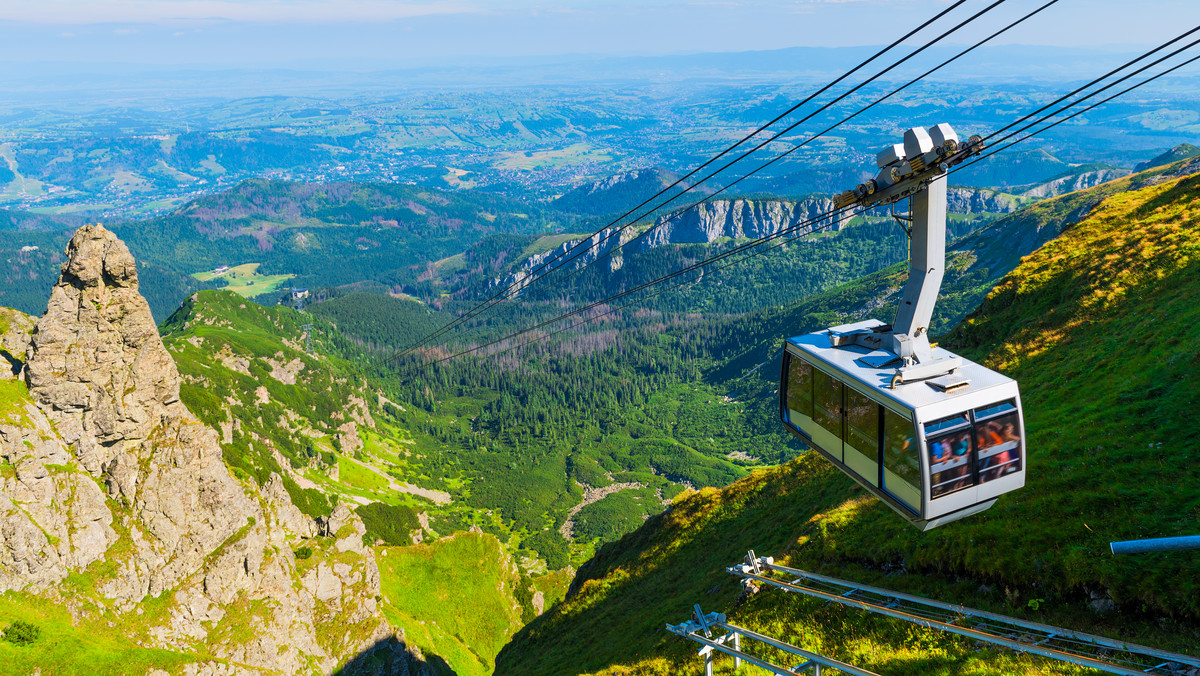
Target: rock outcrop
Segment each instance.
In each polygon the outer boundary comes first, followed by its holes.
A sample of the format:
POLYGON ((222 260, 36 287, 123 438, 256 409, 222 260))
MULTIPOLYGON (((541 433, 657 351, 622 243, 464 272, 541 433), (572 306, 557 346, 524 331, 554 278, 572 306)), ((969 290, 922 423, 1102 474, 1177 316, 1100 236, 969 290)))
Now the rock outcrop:
POLYGON ((119 577, 109 582, 105 595, 131 602, 162 593, 199 568, 204 559, 258 513, 257 506, 225 468, 215 432, 199 423, 179 400, 179 372, 160 340, 147 303, 139 293, 136 266, 126 246, 101 226, 83 226, 67 245, 67 262, 29 345, 24 373, 30 395, 49 418, 84 470, 105 484, 109 496, 129 510, 133 553, 121 563, 119 577))
POLYGON ((6 379, 17 378, 21 373, 30 339, 30 335, 35 325, 35 319, 21 312, 7 308, 0 308, 0 380, 6 379))
MULTIPOLYGON (((493 286, 518 285, 553 267, 564 265, 574 268, 589 264, 607 255, 605 264, 610 271, 618 270, 624 263, 621 254, 609 255, 612 250, 620 246, 623 252, 634 253, 672 244, 708 244, 724 238, 744 239, 765 237, 793 227, 830 227, 824 216, 834 210, 832 197, 815 196, 799 200, 767 199, 760 200, 740 199, 711 200, 693 207, 676 216, 659 218, 648 232, 639 237, 633 228, 618 233, 615 228, 608 228, 583 240, 569 241, 552 250, 532 255, 523 262, 518 269, 505 278, 494 281, 493 286)), ((948 210, 952 213, 1010 213, 1021 207, 1020 199, 985 189, 953 187, 948 190, 948 210)), ((842 215, 832 227, 838 229, 859 211, 851 211, 842 215)), ((874 209, 867 213, 872 216, 887 216, 887 209, 874 209)))
POLYGON ((1039 199, 1055 197, 1064 194, 1090 188, 1100 184, 1126 176, 1133 172, 1126 169, 1114 168, 1086 172, 1063 177, 1037 185, 1027 189, 1021 193, 1022 197, 1039 199))
POLYGON ((1012 213, 1021 207, 1021 201, 1011 195, 985 189, 952 186, 947 189, 947 209, 949 213, 965 214, 986 213, 1012 213))
MULTIPOLYGON (((715 200, 698 205, 673 218, 660 218, 652 231, 640 241, 641 248, 651 248, 668 244, 699 243, 710 243, 722 238, 761 238, 819 218, 835 209, 832 199, 822 197, 799 200, 715 200)), ((841 220, 848 220, 851 214, 845 214, 841 220)), ((824 225, 823 221, 807 227, 824 225)))
POLYGON ((225 465, 217 432, 201 423, 179 400, 180 376, 160 338, 146 302, 139 292, 136 265, 126 246, 101 226, 84 226, 71 238, 62 274, 35 329, 11 320, 0 330, 8 354, 24 349, 23 383, 12 383, 18 402, 0 409, 0 513, 0 591, 19 590, 56 597, 56 584, 71 573, 91 569, 95 582, 91 592, 66 600, 77 613, 96 607, 119 613, 139 613, 146 598, 166 599, 164 620, 148 630, 157 647, 210 654, 229 663, 194 666, 195 673, 239 673, 247 669, 279 673, 329 671, 365 652, 399 656, 396 664, 357 660, 351 672, 405 673, 421 665, 402 649, 377 607, 379 572, 371 552, 362 546, 363 522, 348 507, 339 507, 324 524, 329 537, 318 537, 318 524, 295 508, 280 477, 273 475, 262 488, 235 479, 225 465), (307 557, 298 560, 293 550, 303 538, 307 557), (105 559, 103 573, 88 566, 105 559))
POLYGON ((47 590, 74 571, 82 569, 101 558, 118 537, 112 527, 113 517, 100 486, 85 473, 73 470, 75 458, 69 449, 55 434, 49 420, 28 396, 0 413, 0 516, 0 590, 31 588, 47 590))

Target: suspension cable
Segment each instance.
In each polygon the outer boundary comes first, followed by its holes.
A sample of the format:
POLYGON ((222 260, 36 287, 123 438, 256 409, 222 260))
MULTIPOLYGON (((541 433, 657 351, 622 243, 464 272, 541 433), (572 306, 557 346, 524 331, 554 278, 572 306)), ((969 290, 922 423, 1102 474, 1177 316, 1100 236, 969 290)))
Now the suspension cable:
MULTIPOLYGON (((543 276, 537 274, 555 260, 575 250, 584 243, 603 235, 600 241, 554 266, 549 272, 553 272, 615 234, 629 227, 646 214, 641 215, 612 233, 605 233, 610 227, 665 193, 686 179, 730 152, 768 127, 827 90, 965 2, 967 0, 959 0, 950 6, 827 85, 698 167, 589 236, 581 239, 567 250, 544 261, 529 275, 509 285, 472 309, 401 351, 397 357, 408 353, 436 338, 482 312, 511 297, 543 276)), ((801 123, 924 50, 930 43, 902 59, 808 116, 801 123)), ((705 178, 692 184, 666 202, 653 208, 652 212, 699 186, 704 180, 721 171, 778 138, 778 134, 705 178)), ((1006 0, 996 0, 993 4, 934 40, 938 41, 1006 0)))

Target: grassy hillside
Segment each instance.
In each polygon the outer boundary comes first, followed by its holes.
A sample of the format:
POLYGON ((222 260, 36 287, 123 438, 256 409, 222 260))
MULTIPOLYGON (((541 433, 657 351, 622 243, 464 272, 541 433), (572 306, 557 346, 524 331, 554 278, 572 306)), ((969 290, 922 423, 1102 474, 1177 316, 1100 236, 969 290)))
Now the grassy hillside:
POLYGON ((63 604, 55 603, 34 595, 9 591, 0 595, 0 631, 10 631, 16 623, 30 624, 37 628, 36 638, 28 643, 11 640, 0 640, 0 670, 7 674, 53 674, 61 676, 90 676, 144 673, 157 669, 180 674, 185 664, 208 661, 214 659, 202 649, 192 653, 142 647, 139 632, 145 629, 135 621, 126 620, 119 626, 112 619, 86 615, 63 604))
POLYGON ((492 673, 495 655, 523 623, 524 610, 519 599, 531 603, 530 579, 523 577, 516 563, 495 537, 480 533, 460 533, 452 537, 406 548, 375 548, 382 579, 383 611, 393 625, 404 629, 407 640, 420 648, 426 656, 437 655, 457 676, 483 676, 492 673))
MULTIPOLYGON (((222 432, 225 460, 236 472, 261 482, 277 471, 296 504, 312 516, 327 513, 337 501, 354 505, 367 526, 367 544, 375 543, 385 614, 433 663, 464 676, 490 673, 496 653, 512 634, 537 613, 536 591, 547 605, 565 592, 566 577, 548 571, 490 512, 495 504, 468 505, 464 499, 474 478, 444 461, 452 453, 409 422, 406 407, 385 397, 354 363, 364 357, 331 323, 285 307, 262 307, 225 291, 206 291, 194 295, 163 327, 164 339, 184 376, 181 397, 196 414, 222 432), (504 540, 489 534, 463 532, 425 544, 412 544, 412 534, 427 538, 463 530, 480 520, 504 540), (313 353, 305 352, 301 326, 314 322, 313 353)), ((416 303, 370 295, 411 312, 416 303)))
POLYGON ((1137 171, 1174 163, 1180 160, 1190 158, 1200 154, 1200 148, 1188 143, 1184 143, 1170 149, 1155 157, 1135 166, 1137 171))
POLYGON ((723 490, 708 489, 679 498, 672 509, 604 550, 579 572, 567 600, 520 632, 497 659, 497 674, 698 673, 701 665, 689 644, 662 631, 663 623, 686 620, 691 604, 731 613, 731 621, 793 641, 884 674, 940 674, 1079 673, 1035 658, 983 649, 963 640, 769 591, 739 600, 739 587, 723 570, 751 548, 794 566, 1194 654, 1200 641, 1200 559, 1190 552, 1114 558, 1106 549, 1111 540, 1195 534, 1200 508, 1192 412, 1200 405, 1200 339, 1194 330, 1200 309, 1200 177, 1170 178, 1162 172, 1132 178, 1146 187, 1127 193, 1110 185, 1079 222, 1027 257, 944 343, 1007 373, 1021 382, 1030 451, 1028 484, 983 514, 920 534, 834 469, 809 454, 776 469, 759 471, 723 490), (1116 611, 1097 615, 1088 603, 1097 598, 1115 601, 1116 611))

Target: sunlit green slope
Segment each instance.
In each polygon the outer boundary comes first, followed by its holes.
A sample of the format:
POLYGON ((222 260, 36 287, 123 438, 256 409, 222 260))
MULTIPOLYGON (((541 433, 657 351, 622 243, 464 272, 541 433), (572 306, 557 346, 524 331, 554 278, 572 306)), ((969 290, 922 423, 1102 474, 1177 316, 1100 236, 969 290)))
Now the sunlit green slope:
MULTIPOLYGON (((365 544, 373 546, 381 580, 381 606, 386 617, 425 658, 437 674, 479 675, 490 673, 495 655, 517 629, 562 595, 571 570, 550 571, 533 551, 521 551, 502 529, 496 529, 503 541, 491 534, 465 531, 473 519, 487 518, 488 512, 463 505, 463 477, 432 472, 446 450, 400 420, 406 406, 393 400, 355 364, 357 346, 325 319, 281 306, 263 307, 224 290, 195 293, 160 329, 184 379, 180 395, 191 410, 221 433, 224 458, 236 474, 264 483, 277 472, 296 505, 312 517, 326 516, 337 502, 352 505, 366 525, 365 544), (304 325, 312 325, 311 350, 304 336, 304 325)), ((323 543, 326 538, 315 538, 305 543, 323 543)))
MULTIPOLYGON (((1200 175, 1174 179, 1159 173, 1130 193, 1109 187, 1078 222, 1019 262, 974 314, 941 342, 1016 378, 1021 384, 1028 429, 1028 485, 983 514, 924 533, 911 528, 833 468, 809 454, 776 469, 760 471, 722 490, 710 489, 678 498, 673 508, 602 552, 580 571, 567 600, 520 632, 497 659, 497 674, 698 673, 701 667, 692 645, 665 632, 662 625, 687 620, 692 604, 731 614, 731 620, 884 674, 1080 673, 1044 660, 995 651, 893 621, 766 591, 740 601, 737 581, 722 571, 752 549, 796 566, 946 600, 1196 654, 1200 637, 1200 558, 1193 551, 1114 558, 1106 546, 1112 540, 1192 534, 1200 530, 1200 474, 1195 412, 1200 405, 1200 283, 1200 175), (1112 600, 1117 609, 1100 614, 1097 600, 1112 600)), ((845 299, 832 313, 863 302, 876 287, 862 284, 863 297, 845 299)))

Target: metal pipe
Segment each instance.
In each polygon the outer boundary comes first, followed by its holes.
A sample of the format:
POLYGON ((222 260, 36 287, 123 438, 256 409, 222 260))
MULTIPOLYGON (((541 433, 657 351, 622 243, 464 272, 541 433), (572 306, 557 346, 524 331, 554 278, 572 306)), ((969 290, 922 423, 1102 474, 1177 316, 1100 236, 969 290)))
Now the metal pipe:
POLYGON ((1115 555, 1196 549, 1200 549, 1200 535, 1195 536, 1185 536, 1123 541, 1110 542, 1111 553, 1115 555))

